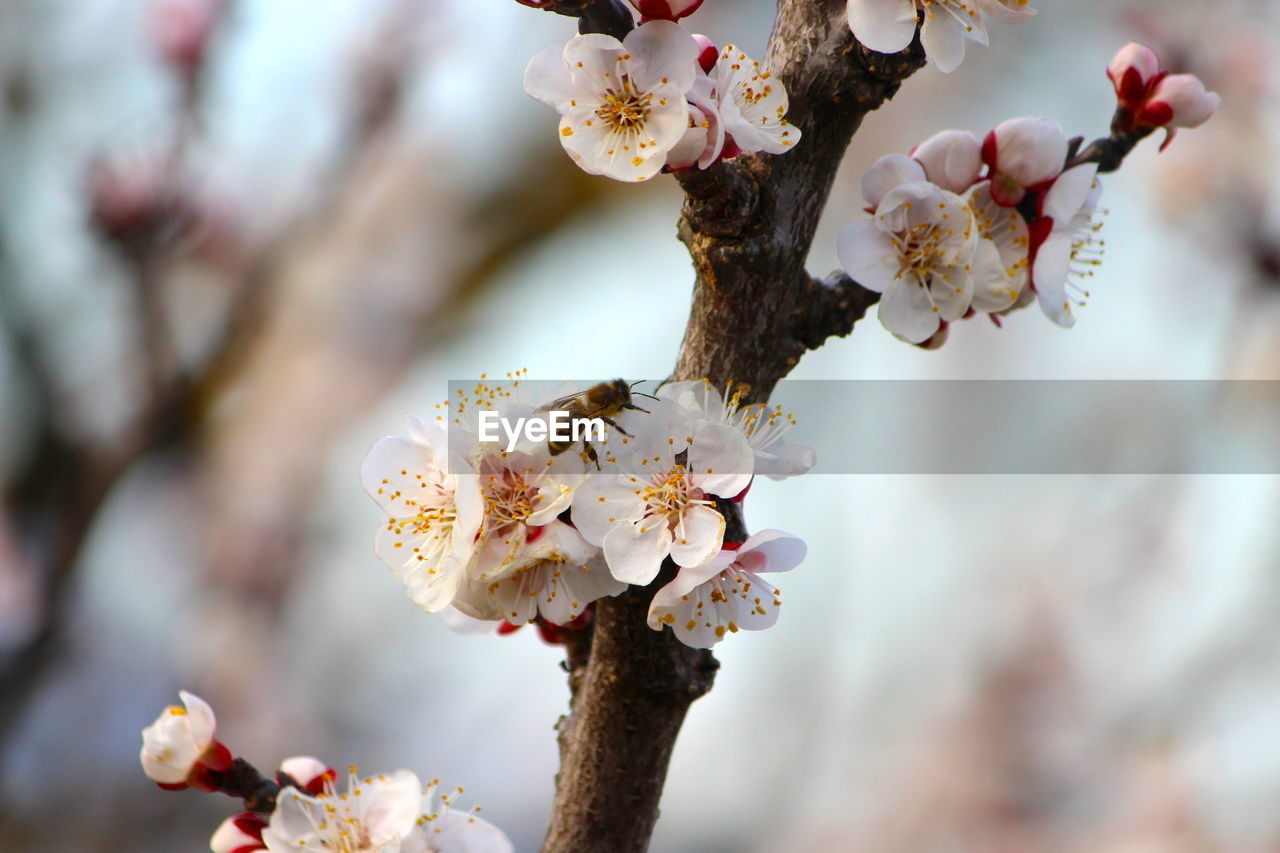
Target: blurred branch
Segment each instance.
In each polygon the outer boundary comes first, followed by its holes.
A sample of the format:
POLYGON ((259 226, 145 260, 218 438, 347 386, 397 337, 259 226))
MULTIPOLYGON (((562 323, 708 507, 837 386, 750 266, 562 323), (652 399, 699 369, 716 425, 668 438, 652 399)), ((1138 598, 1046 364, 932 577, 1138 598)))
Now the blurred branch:
MULTIPOLYGON (((847 334, 876 297, 845 277, 818 283, 803 269, 816 227, 846 147, 864 117, 894 95, 902 81, 925 63, 919 40, 900 55, 869 52, 851 38, 844 0, 781 0, 765 64, 784 84, 790 99, 789 120, 804 131, 803 143, 785 156, 745 155, 701 173, 692 170, 676 173, 687 193, 679 234, 691 252, 697 274, 693 305, 674 378, 746 383, 755 399, 764 399, 806 350, 833 334, 847 334)), ((651 595, 670 575, 663 575, 651 586, 599 601, 590 657, 561 736, 561 764, 552 819, 543 847, 544 851, 643 851, 649 843, 674 742, 690 703, 710 689, 717 664, 711 653, 682 645, 670 631, 654 632, 645 624, 651 595)), ((729 526, 745 535, 740 505, 721 505, 729 526)))

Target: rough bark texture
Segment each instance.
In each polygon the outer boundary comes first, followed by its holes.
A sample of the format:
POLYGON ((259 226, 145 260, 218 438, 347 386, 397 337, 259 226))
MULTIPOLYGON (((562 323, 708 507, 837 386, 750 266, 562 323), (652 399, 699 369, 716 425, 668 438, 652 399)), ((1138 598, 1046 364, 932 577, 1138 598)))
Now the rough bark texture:
MULTIPOLYGON (((918 42, 902 54, 887 56, 866 51, 853 40, 845 19, 845 0, 782 0, 764 65, 783 82, 791 100, 788 119, 804 133, 795 150, 778 157, 747 155, 705 170, 678 173, 687 196, 678 233, 691 252, 697 275, 693 305, 674 378, 706 378, 750 384, 752 396, 762 400, 804 353, 833 334, 847 334, 877 297, 841 274, 822 282, 807 274, 804 265, 817 224, 845 149, 864 116, 894 94, 902 80, 924 64, 918 42)), ((669 631, 653 632, 645 624, 652 593, 671 577, 669 566, 653 585, 598 602, 591 651, 583 672, 570 673, 574 691, 570 715, 560 722, 561 763, 553 814, 543 850, 567 853, 643 851, 647 848, 675 739, 690 703, 710 689, 717 663, 710 653, 685 647, 669 631)), ((731 529, 725 538, 746 538, 739 505, 723 505, 731 529)))

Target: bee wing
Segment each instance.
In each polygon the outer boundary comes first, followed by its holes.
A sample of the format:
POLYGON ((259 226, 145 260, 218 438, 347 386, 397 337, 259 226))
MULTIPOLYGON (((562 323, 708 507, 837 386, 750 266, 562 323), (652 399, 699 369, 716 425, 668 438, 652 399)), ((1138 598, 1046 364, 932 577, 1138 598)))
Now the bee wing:
POLYGON ((576 403, 579 408, 585 408, 586 391, 581 391, 574 394, 564 396, 551 401, 538 407, 535 411, 540 412, 544 412, 567 409, 572 404, 576 403))

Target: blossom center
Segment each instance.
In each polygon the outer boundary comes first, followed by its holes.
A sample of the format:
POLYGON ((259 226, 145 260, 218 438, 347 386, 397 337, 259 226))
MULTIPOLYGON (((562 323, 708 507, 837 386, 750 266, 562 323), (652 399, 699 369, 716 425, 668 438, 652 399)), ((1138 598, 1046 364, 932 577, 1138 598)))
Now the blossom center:
POLYGON ((486 515, 497 527, 522 522, 534 513, 539 497, 538 489, 529 483, 520 472, 509 469, 505 469, 488 475, 482 489, 486 510, 486 515))
POLYGON ((645 516, 659 516, 669 518, 682 516, 687 507, 694 504, 706 504, 710 502, 703 499, 703 492, 692 485, 685 467, 681 465, 675 465, 664 474, 655 475, 650 484, 644 488, 643 496, 646 504, 645 516))
POLYGON ((912 274, 921 284, 925 282, 935 268, 945 266, 943 242, 945 237, 949 235, 949 230, 942 228, 940 224, 931 222, 922 222, 898 234, 893 234, 892 239, 899 256, 901 270, 898 275, 912 274))
POLYGON ((648 93, 640 94, 632 91, 629 85, 625 83, 621 94, 610 90, 605 96, 604 103, 596 109, 596 114, 609 125, 618 130, 628 130, 643 125, 649 114, 652 95, 648 93))

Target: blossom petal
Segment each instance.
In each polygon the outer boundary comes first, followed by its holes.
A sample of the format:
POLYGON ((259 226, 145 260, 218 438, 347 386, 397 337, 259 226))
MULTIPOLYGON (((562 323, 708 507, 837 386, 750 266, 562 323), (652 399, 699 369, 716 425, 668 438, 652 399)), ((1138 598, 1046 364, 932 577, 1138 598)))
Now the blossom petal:
POLYGON ((674 562, 680 566, 694 566, 704 563, 716 554, 722 547, 726 522, 722 515, 716 510, 704 505, 695 505, 685 510, 674 532, 675 536, 670 546, 670 554, 674 562))
POLYGON ((752 554, 760 554, 764 559, 759 562, 755 560, 743 560, 744 567, 755 573, 777 573, 789 571, 802 563, 807 554, 807 547, 804 541, 798 537, 777 529, 765 529, 754 534, 740 547, 739 555, 752 554))
POLYGON ((876 208, 887 193, 901 185, 926 180, 926 167, 916 160, 902 155, 893 154, 882 157, 862 175, 860 186, 863 197, 871 208, 876 208))
POLYGON ((1033 267, 1032 280, 1035 285, 1038 302, 1042 310, 1054 323, 1067 328, 1074 326, 1075 322, 1066 288, 1070 267, 1072 247, 1071 235, 1066 233, 1054 233, 1039 247, 1033 267))
POLYGON ((1098 167, 1096 163, 1086 163, 1063 172, 1044 195, 1041 207, 1041 215, 1053 219, 1057 224, 1066 225, 1081 211, 1090 195, 1098 167))
POLYGON ((645 585, 652 581, 660 570, 662 561, 671 550, 672 534, 664 519, 645 519, 639 521, 617 524, 603 537, 603 549, 610 571, 616 579, 630 584, 645 585))
POLYGON ((723 424, 707 424, 698 431, 688 452, 691 479, 702 490, 721 497, 734 497, 743 491, 749 484, 754 472, 754 454, 743 433, 739 430, 723 424))
POLYGON ((915 0, 848 0, 847 16, 850 27, 857 40, 871 50, 882 53, 897 53, 908 47, 914 38, 917 21, 915 0))
POLYGON ((910 343, 921 343, 937 332, 941 318, 930 301, 924 287, 913 280, 905 280, 897 285, 886 290, 878 306, 878 316, 883 326, 898 338, 910 343))
POLYGON ((921 35, 923 45, 928 59, 933 62, 939 71, 950 73, 960 66, 964 58, 966 27, 950 14, 945 12, 929 12, 926 16, 921 35))
POLYGON ((694 84, 697 59, 701 49, 690 33, 680 25, 673 22, 659 20, 645 23, 631 31, 622 44, 631 56, 630 67, 633 83, 642 90, 648 90, 662 83, 668 83, 681 92, 688 91, 694 84))
POLYGON ((526 69, 524 77, 524 89, 530 95, 557 109, 569 103, 573 98, 574 89, 571 76, 565 62, 563 46, 554 46, 541 51, 532 58, 526 69))
POLYGON ((900 271, 897 251, 891 235, 879 228, 873 222, 865 221, 852 223, 840 231, 837 243, 837 252, 841 267, 859 284, 870 291, 885 293, 897 284, 900 271))

